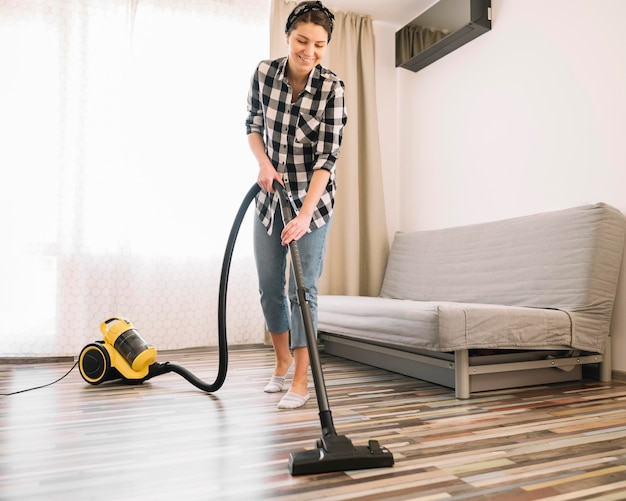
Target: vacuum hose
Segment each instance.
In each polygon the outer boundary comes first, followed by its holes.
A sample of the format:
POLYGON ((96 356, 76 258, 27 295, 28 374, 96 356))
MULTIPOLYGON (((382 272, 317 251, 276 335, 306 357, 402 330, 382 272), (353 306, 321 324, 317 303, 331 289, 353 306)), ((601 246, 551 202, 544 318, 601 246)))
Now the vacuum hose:
POLYGON ((228 363, 228 354, 226 320, 227 291, 230 268, 235 242, 244 217, 249 206, 261 188, 255 183, 250 189, 243 200, 231 228, 223 260, 220 280, 218 304, 218 334, 219 362, 218 373, 214 382, 210 384, 203 381, 182 366, 171 362, 157 363, 150 366, 148 376, 143 381, 165 373, 174 372, 180 375, 193 385, 202 390, 211 393, 220 389, 226 378, 228 363))

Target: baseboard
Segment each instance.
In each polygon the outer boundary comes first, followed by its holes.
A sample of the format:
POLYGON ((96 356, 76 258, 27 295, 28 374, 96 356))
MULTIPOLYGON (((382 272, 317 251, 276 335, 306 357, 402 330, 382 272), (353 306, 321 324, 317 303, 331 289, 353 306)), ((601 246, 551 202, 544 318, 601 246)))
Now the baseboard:
MULTIPOLYGON (((74 356, 52 356, 48 355, 38 356, 28 356, 0 357, 0 364, 5 365, 18 365, 39 364, 63 362, 74 362, 78 360, 79 352, 74 356)), ((159 358, 166 358, 172 355, 188 353, 217 352, 219 348, 216 346, 207 346, 205 347, 198 347, 169 350, 158 350, 159 358)), ((228 345, 228 351, 238 351, 263 348, 268 348, 265 344, 261 343, 252 344, 228 345)))
POLYGON ((611 374, 613 380, 621 382, 626 382, 626 372, 621 371, 613 370, 611 374))
POLYGON ((68 362, 72 362, 76 361, 76 357, 72 356, 31 356, 27 357, 17 356, 15 357, 0 357, 0 365, 19 365, 40 364, 49 363, 68 362))

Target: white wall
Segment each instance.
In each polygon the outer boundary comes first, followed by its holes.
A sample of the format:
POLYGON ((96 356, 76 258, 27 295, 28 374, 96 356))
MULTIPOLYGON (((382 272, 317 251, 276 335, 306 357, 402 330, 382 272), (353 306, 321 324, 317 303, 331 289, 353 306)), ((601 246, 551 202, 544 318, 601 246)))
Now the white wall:
MULTIPOLYGON (((383 157, 395 148, 384 165, 390 231, 438 228, 511 217, 601 201, 611 204, 626 213, 626 34, 621 26, 626 16, 626 2, 621 0, 492 0, 493 16, 492 30, 417 73, 388 67, 394 56, 391 38, 396 27, 377 24, 379 107, 381 111, 381 134, 383 157), (397 115, 383 114, 390 106, 397 110, 397 115)), ((623 265, 612 327, 614 369, 626 373, 626 261, 623 265)))
POLYGON ((376 69, 377 109, 378 113, 381 156, 387 224, 390 242, 398 228, 400 216, 399 192, 400 164, 398 160, 399 149, 398 108, 400 102, 397 89, 398 71, 395 67, 395 32, 398 28, 391 25, 374 22, 373 24, 376 40, 376 69))

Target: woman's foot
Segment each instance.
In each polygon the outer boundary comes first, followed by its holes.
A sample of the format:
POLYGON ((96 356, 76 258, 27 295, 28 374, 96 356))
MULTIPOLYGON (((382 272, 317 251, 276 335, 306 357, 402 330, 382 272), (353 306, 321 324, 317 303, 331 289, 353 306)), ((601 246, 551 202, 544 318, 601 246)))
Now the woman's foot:
POLYGON ((276 376, 272 375, 271 379, 265 387, 263 392, 270 393, 274 393, 282 391, 285 383, 285 376, 276 376))
POLYGON ((296 393, 289 391, 282 398, 279 402, 277 406, 278 409, 294 409, 299 408, 305 405, 310 398, 310 396, 307 392, 306 395, 300 395, 296 393))
POLYGON ((274 373, 271 378, 267 385, 265 386, 264 391, 268 393, 274 393, 282 391, 284 387, 286 376, 291 366, 292 360, 291 358, 286 362, 281 362, 277 361, 274 373), (281 376, 276 374, 284 374, 281 376))
POLYGON ((308 382, 309 359, 308 355, 308 351, 306 347, 298 347, 293 350, 295 363, 293 376, 290 388, 278 404, 278 409, 295 409, 304 406, 309 399, 308 382))
POLYGON ((308 379, 299 377, 296 369, 292 383, 287 393, 286 393, 278 404, 278 409, 295 409, 304 406, 310 397, 308 390, 308 379))

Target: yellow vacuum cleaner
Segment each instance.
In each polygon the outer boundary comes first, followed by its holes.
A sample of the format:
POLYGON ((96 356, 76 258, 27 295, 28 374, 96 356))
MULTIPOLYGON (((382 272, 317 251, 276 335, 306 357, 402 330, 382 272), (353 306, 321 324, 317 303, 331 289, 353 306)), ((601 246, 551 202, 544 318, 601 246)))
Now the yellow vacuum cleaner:
POLYGON ((84 380, 91 384, 96 385, 108 380, 122 378, 132 381, 144 381, 149 374, 151 365, 157 361, 157 350, 145 341, 130 321, 117 317, 103 321, 100 327, 103 336, 103 341, 98 341, 85 346, 79 355, 79 370, 84 380))
POLYGON ((242 202, 231 228, 223 260, 219 287, 218 304, 218 340, 219 362, 218 371, 214 383, 206 383, 181 366, 171 362, 157 363, 157 350, 145 341, 130 321, 119 317, 114 317, 104 321, 100 327, 104 339, 85 346, 80 353, 78 362, 80 373, 84 380, 94 386, 103 382, 118 379, 125 383, 140 384, 153 377, 171 372, 177 373, 199 389, 211 393, 217 391, 225 381, 228 363, 228 354, 226 330, 227 292, 229 271, 237 235, 248 207, 259 191, 259 187, 256 183, 250 189, 242 202))
POLYGON ((182 366, 169 362, 157 363, 157 352, 155 348, 147 343, 135 328, 131 322, 123 318, 114 317, 102 322, 100 329, 103 335, 103 340, 89 344, 83 348, 79 356, 78 364, 80 373, 85 381, 93 385, 97 385, 107 381, 118 379, 125 383, 132 384, 140 384, 153 377, 171 372, 178 373, 198 388, 208 392, 213 392, 221 387, 225 379, 227 358, 220 357, 220 368, 215 382, 211 384, 206 383, 195 376, 182 366))

